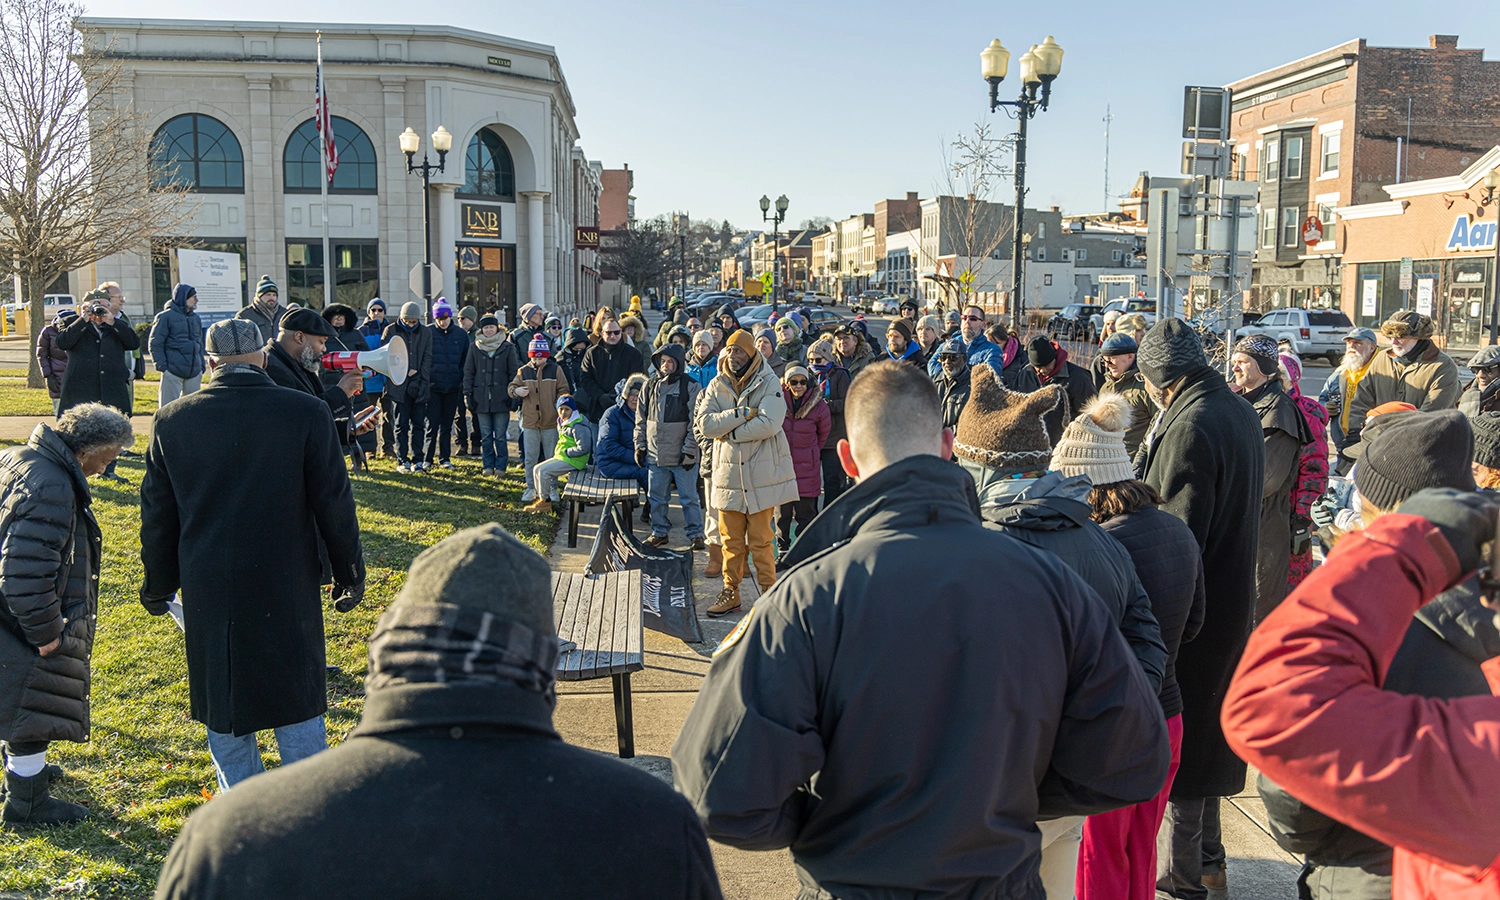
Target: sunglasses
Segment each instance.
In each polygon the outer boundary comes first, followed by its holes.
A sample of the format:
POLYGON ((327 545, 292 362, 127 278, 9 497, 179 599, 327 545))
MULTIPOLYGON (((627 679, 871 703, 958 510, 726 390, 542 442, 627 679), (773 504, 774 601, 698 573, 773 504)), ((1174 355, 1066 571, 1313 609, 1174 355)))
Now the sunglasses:
POLYGON ((619 329, 607 329, 602 332, 607 336, 610 335, 619 335, 623 332, 619 329))
POLYGON ((962 321, 976 321, 974 322, 982 321, 982 317, 968 316, 962 316, 962 321))
POLYGON ((553 330, 558 331, 562 330, 562 326, 559 324, 548 326, 548 330, 553 330))
POLYGON ((794 378, 788 381, 789 386, 806 386, 808 383, 806 379, 800 378, 794 378))

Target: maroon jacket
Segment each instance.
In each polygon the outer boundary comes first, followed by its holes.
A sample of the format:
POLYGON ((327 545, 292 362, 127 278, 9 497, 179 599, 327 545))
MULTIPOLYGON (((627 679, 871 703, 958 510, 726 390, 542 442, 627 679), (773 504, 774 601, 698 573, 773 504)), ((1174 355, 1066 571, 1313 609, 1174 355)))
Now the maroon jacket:
POLYGON ((787 407, 783 427, 791 452, 800 497, 805 499, 818 497, 822 491, 821 452, 831 430, 831 415, 828 405, 815 387, 810 385, 799 408, 789 389, 782 387, 787 407))
POLYGON ((36 355, 42 374, 46 380, 50 398, 54 400, 59 399, 63 377, 67 364, 67 353, 56 346, 56 339, 59 331, 72 316, 59 315, 41 331, 36 349, 36 355))

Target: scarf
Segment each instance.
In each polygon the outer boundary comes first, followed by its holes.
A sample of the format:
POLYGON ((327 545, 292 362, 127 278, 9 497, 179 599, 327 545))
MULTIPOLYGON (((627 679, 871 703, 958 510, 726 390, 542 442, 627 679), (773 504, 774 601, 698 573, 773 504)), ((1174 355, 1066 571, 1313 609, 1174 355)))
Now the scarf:
POLYGON ((1054 344, 1056 354, 1056 358, 1052 367, 1047 373, 1038 375, 1040 384, 1044 385, 1048 384, 1057 373, 1063 370, 1067 359, 1067 352, 1065 348, 1058 347, 1054 344))
POLYGON ((744 394, 754 376, 759 373, 760 365, 765 363, 758 351, 747 364, 743 373, 736 376, 726 357, 720 371, 720 375, 726 379, 737 397, 744 394))
POLYGON ((1009 368, 1018 353, 1020 349, 1020 343, 1017 337, 1012 334, 1007 340, 1002 350, 1002 368, 1009 368))
POLYGON ((476 335, 474 339, 477 347, 482 351, 489 355, 493 355, 507 339, 507 335, 503 332, 497 331, 495 335, 491 337, 487 337, 481 333, 476 335))
POLYGON ((1339 420, 1341 429, 1347 434, 1349 425, 1349 417, 1352 404, 1359 384, 1368 372, 1376 356, 1376 352, 1372 352, 1370 356, 1359 369, 1353 369, 1345 368, 1343 376, 1344 382, 1343 401, 1339 420))
POLYGON ((554 674, 558 653, 557 639, 486 611, 441 603, 412 603, 392 605, 381 617, 369 645, 369 672, 366 678, 367 692, 400 683, 510 683, 542 695, 550 705, 555 705, 554 674))

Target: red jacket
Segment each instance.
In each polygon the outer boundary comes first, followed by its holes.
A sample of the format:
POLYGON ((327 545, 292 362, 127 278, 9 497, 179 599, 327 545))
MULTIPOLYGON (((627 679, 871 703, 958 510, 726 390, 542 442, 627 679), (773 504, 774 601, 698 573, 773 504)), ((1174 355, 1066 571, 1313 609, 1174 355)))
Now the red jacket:
MULTIPOLYGON (((1326 563, 1306 579, 1253 633, 1221 710, 1225 735, 1234 751, 1300 800, 1395 847, 1393 900, 1500 900, 1500 699, 1485 696, 1438 701, 1379 689, 1416 610, 1464 575, 1450 546, 1436 528, 1415 515, 1387 514, 1364 531, 1346 536, 1326 563)), ((1500 686, 1500 657, 1483 665, 1492 687, 1500 686)))

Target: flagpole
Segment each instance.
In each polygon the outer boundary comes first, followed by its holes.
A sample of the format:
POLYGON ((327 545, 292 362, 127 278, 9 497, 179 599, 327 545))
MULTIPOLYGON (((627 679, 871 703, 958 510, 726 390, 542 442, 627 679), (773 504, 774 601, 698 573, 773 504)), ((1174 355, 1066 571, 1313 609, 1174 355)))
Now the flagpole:
POLYGON ((320 182, 322 207, 322 232, 324 309, 333 304, 333 262, 330 249, 328 199, 328 158, 327 153, 328 137, 322 126, 324 121, 328 121, 331 131, 331 116, 327 115, 328 101, 327 85, 323 79, 321 49, 321 31, 317 31, 317 96, 321 98, 321 109, 317 109, 320 155, 320 182))

